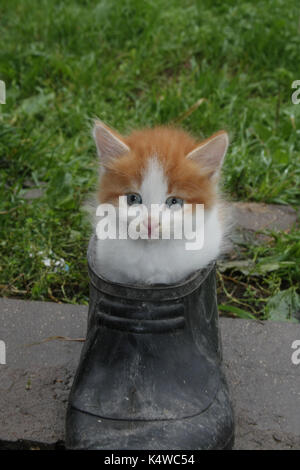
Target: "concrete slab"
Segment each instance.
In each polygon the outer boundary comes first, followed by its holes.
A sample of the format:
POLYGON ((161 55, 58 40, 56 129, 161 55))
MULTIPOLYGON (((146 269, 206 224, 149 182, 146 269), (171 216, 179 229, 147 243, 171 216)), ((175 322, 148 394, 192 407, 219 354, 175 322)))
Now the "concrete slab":
POLYGON ((300 449, 300 364, 296 365, 292 361, 292 355, 295 351, 292 347, 293 342, 300 339, 300 325, 296 324, 252 321, 222 318, 220 320, 223 342, 225 370, 232 394, 237 423, 235 449, 300 449))
MULTIPOLYGON (((4 341, 6 346, 6 365, 0 365, 0 448, 59 448, 63 446, 64 434, 64 422, 67 399, 78 360, 86 327, 87 307, 57 304, 44 302, 31 302, 8 299, 0 299, 0 340, 4 341)), ((236 449, 300 449, 300 365, 293 364, 291 357, 293 352, 292 343, 296 340, 300 340, 300 325, 282 323, 260 322, 225 318, 221 318, 220 323, 223 340, 224 363, 233 399, 236 417, 236 449)))

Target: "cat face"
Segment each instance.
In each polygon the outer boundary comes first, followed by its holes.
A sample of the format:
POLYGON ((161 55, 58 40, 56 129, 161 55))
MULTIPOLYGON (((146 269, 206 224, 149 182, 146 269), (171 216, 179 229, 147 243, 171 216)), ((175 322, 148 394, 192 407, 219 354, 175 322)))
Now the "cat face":
POLYGON ((135 216, 140 214, 139 223, 136 230, 142 229, 146 234, 148 239, 153 238, 173 238, 175 233, 182 233, 178 228, 183 226, 183 213, 185 212, 188 216, 192 216, 192 211, 180 196, 170 194, 168 183, 164 169, 157 155, 154 154, 148 158, 139 182, 132 185, 133 190, 128 191, 125 195, 122 211, 118 213, 119 217, 126 217, 129 224, 135 216), (166 231, 162 232, 164 226, 166 231))
POLYGON ((117 207, 122 196, 122 204, 117 216, 125 218, 130 222, 135 210, 142 207, 146 209, 144 215, 140 216, 140 225, 148 234, 148 238, 160 238, 162 234, 162 227, 169 226, 170 236, 180 233, 179 226, 182 227, 184 217, 189 220, 191 229, 196 205, 201 203, 207 211, 215 205, 217 197, 217 179, 228 145, 228 136, 223 130, 202 143, 198 143, 193 137, 181 130, 164 127, 159 127, 134 132, 126 137, 122 137, 101 122, 95 122, 94 136, 101 165, 101 172, 98 195, 100 203, 110 203, 117 207))

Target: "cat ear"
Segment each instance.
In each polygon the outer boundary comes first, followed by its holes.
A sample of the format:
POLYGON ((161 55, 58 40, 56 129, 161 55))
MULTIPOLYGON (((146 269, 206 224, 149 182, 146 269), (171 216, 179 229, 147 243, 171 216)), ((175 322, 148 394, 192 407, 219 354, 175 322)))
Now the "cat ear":
POLYGON ((119 136, 100 121, 95 121, 93 132, 93 136, 96 144, 97 150, 98 155, 102 162, 104 166, 114 159, 130 151, 129 147, 123 142, 119 136))
POLYGON ((228 148, 229 142, 228 134, 224 131, 220 131, 209 138, 202 143, 188 154, 186 158, 192 159, 202 165, 200 166, 207 170, 211 177, 216 176, 221 168, 228 148))

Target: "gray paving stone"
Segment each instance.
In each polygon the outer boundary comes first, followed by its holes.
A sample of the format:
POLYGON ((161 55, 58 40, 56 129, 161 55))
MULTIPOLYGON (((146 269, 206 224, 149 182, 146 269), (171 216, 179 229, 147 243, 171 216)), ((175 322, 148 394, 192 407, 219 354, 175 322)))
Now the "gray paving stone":
POLYGON ((271 204, 248 202, 236 202, 232 204, 232 217, 235 222, 237 227, 242 229, 255 231, 270 230, 281 231, 290 230, 297 221, 297 211, 290 206, 286 205, 271 204))
MULTIPOLYGON (((29 302, 9 299, 0 299, 0 339, 6 343, 6 365, 0 365, 0 448, 60 448, 64 439, 64 422, 67 399, 82 345, 80 341, 85 335, 87 308, 83 306, 64 305, 44 302, 29 302)), ((220 318, 220 322, 223 341, 224 363, 233 399, 237 424, 235 449, 300 449, 300 365, 294 365, 291 360, 293 341, 300 340, 300 325, 283 323, 259 322, 224 318, 220 318)))
POLYGON ((23 198, 29 201, 36 199, 37 199, 43 196, 45 190, 37 188, 36 189, 32 189, 26 190, 23 195, 23 198))
POLYGON ((300 325, 272 322, 261 322, 221 318, 221 328, 223 340, 225 370, 231 389, 236 417, 236 449, 300 449, 300 365, 293 364, 291 357, 293 352, 292 343, 296 340, 300 340, 300 325))

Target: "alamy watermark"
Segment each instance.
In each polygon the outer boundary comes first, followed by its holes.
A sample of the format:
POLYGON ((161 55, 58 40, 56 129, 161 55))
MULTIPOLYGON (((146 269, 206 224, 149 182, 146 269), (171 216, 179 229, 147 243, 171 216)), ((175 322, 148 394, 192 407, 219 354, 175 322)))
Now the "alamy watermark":
POLYGON ((109 239, 113 240, 118 239, 130 239, 135 240, 139 239, 148 240, 166 239, 185 240, 185 250, 199 250, 203 247, 204 241, 204 204, 184 204, 184 208, 179 208, 172 210, 168 209, 165 204, 152 204, 148 207, 142 204, 128 206, 126 196, 120 196, 118 207, 111 204, 101 204, 97 207, 96 216, 100 218, 96 226, 96 232, 98 239, 104 240, 109 239))
POLYGON ((293 92, 291 98, 293 104, 299 104, 300 102, 300 80, 295 80, 292 84, 292 88, 297 90, 293 92))
POLYGON ((6 102, 6 91, 5 82, 1 80, 0 81, 0 104, 5 104, 6 102))
POLYGON ((299 365, 300 363, 300 340, 296 340, 292 342, 291 348, 295 350, 292 355, 291 358, 292 363, 295 365, 299 365))
POLYGON ((5 365, 6 363, 6 346, 4 341, 2 340, 0 340, 0 365, 5 365))

